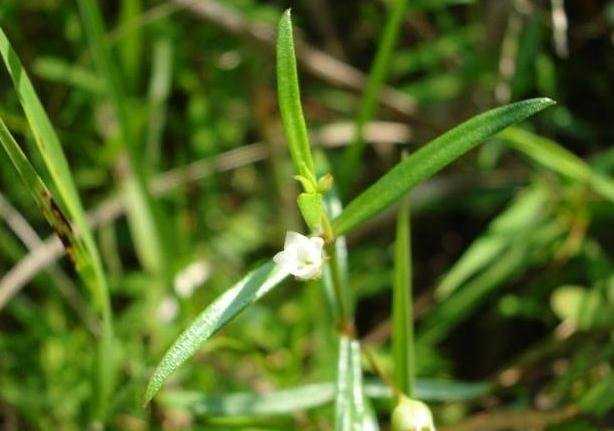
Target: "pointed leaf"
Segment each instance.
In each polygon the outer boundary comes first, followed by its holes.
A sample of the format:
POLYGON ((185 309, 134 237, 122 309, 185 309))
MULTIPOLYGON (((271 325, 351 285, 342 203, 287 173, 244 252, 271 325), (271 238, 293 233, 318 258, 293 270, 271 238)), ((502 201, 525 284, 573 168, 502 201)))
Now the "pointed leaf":
POLYGON ((180 365, 197 351, 200 345, 223 327, 246 307, 258 300, 279 284, 288 274, 270 261, 252 272, 210 304, 180 336, 166 353, 156 368, 149 382, 144 399, 147 404, 159 390, 164 382, 180 365))
POLYGON ((277 45, 277 84, 278 100, 283 124, 291 155, 297 172, 307 178, 313 178, 314 164, 312 156, 304 117, 301 104, 297 69, 290 9, 282 15, 279 23, 277 45))
POLYGON ((614 181, 607 177, 595 171, 584 161, 557 143, 551 140, 522 129, 517 127, 513 127, 502 131, 499 136, 510 143, 511 147, 523 153, 532 159, 546 167, 565 176, 581 183, 587 183, 595 192, 614 203, 614 181))
POLYGON ((409 190, 420 182, 430 177, 484 140, 508 126, 523 120, 555 103, 547 98, 540 98, 523 101, 494 109, 473 118, 447 132, 424 146, 399 163, 374 184, 350 203, 339 217, 333 221, 333 227, 336 234, 346 233, 383 210, 399 199, 409 190))

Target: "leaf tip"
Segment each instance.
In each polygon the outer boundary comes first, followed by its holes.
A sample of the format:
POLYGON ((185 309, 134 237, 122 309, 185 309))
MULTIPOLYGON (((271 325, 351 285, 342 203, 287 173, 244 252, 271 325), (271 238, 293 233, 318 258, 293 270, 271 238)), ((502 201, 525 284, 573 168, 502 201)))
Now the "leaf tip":
POLYGON ((558 103, 554 100, 548 97, 544 97, 537 99, 540 100, 545 107, 551 106, 556 104, 558 103))

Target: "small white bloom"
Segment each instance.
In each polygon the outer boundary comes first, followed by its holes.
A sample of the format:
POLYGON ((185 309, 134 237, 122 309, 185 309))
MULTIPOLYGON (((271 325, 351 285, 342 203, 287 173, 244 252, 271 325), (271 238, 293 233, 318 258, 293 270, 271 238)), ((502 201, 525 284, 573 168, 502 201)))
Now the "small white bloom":
POLYGON ((197 260, 182 270, 175 276, 174 285, 174 289, 178 296, 185 298, 191 297, 196 288, 203 284, 209 277, 211 272, 211 268, 208 262, 204 260, 197 260))
POLYGON ((323 260, 324 260, 323 251, 324 240, 320 237, 312 237, 310 238, 295 232, 287 231, 283 251, 276 254, 273 260, 276 264, 289 273, 302 280, 308 280, 316 278, 321 275, 323 260))
POLYGON ((420 401, 411 399, 405 396, 401 396, 392 414, 391 422, 392 422, 392 431, 435 431, 432 414, 427 405, 420 401))
POLYGON ((159 321, 163 323, 170 323, 177 316, 179 307, 177 301, 171 296, 166 296, 159 305, 157 311, 157 316, 159 321))

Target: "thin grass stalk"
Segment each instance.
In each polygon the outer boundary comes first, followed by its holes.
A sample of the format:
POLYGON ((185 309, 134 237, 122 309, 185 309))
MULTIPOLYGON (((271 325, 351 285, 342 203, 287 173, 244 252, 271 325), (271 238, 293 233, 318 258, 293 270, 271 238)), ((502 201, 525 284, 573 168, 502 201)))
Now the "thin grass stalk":
POLYGON ((143 177, 142 145, 129 114, 129 101, 121 78, 122 74, 114 61, 105 33, 103 17, 96 0, 78 0, 80 10, 85 29, 87 33, 93 58, 97 68, 103 77, 108 97, 114 108, 120 139, 127 153, 124 186, 129 209, 130 225, 139 257, 145 268, 153 274, 161 278, 165 276, 167 265, 160 232, 153 209, 153 203, 145 185, 147 180, 143 177))
POLYGON ((411 239, 410 224, 410 206, 409 199, 405 198, 401 203, 397 217, 396 236, 394 247, 394 272, 393 295, 393 316, 392 341, 394 364, 394 381, 397 388, 411 398, 415 396, 415 350, 413 320, 411 239))
POLYGON ((387 20, 378 47, 376 55, 367 80, 356 121, 353 138, 351 144, 345 151, 339 177, 342 182, 343 188, 347 192, 353 181, 360 176, 360 159, 365 147, 365 142, 363 138, 363 133, 365 126, 375 115, 378 103, 379 94, 387 78, 390 67, 391 60, 408 6, 409 0, 394 0, 391 6, 387 20))

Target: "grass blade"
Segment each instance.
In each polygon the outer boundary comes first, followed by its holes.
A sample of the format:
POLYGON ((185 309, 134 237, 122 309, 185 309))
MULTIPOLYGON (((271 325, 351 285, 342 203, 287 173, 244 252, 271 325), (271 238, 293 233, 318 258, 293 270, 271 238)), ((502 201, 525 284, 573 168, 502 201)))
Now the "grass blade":
POLYGON ((438 300, 442 300, 448 297, 462 284, 490 263, 513 243, 518 234, 521 234, 543 220, 544 208, 547 203, 548 191, 543 187, 533 187, 518 196, 512 204, 491 222, 486 233, 475 240, 443 278, 435 290, 435 295, 438 300))
POLYGON ((431 176, 487 138, 500 131, 510 125, 521 121, 555 103, 547 98, 540 98, 523 101, 497 108, 476 116, 442 135, 424 146, 399 163, 386 174, 349 204, 340 216, 333 221, 333 228, 336 234, 342 234, 349 231, 386 208, 396 201, 415 185, 431 176))
POLYGON ((376 55, 367 80, 355 126, 353 140, 345 151, 340 178, 345 185, 353 178, 357 177, 360 171, 360 158, 364 150, 365 144, 363 137, 364 126, 375 116, 380 91, 387 77, 393 53, 408 6, 409 0, 394 0, 391 4, 388 18, 383 31, 376 55))
POLYGON ((179 337, 167 352, 156 368, 149 382, 144 399, 147 404, 159 390, 164 382, 181 364, 195 353, 201 344, 217 332, 246 307, 258 300, 279 284, 288 275, 270 261, 250 273, 239 282, 211 303, 179 337))
POLYGON ((104 23, 100 9, 96 0, 78 0, 83 24, 88 36, 90 48, 96 67, 104 82, 106 94, 113 107, 119 128, 120 141, 128 154, 126 161, 124 193, 128 211, 129 226, 134 241, 137 254, 143 266, 151 273, 164 278, 167 268, 165 254, 161 235, 154 211, 152 200, 145 185, 147 179, 143 176, 142 161, 143 149, 129 112, 129 99, 123 84, 121 71, 110 50, 108 41, 104 36, 105 32, 104 23))
POLYGON ((365 422, 366 408, 362 383, 362 374, 360 350, 359 342, 345 335, 341 335, 339 343, 339 353, 337 375, 335 426, 335 431, 355 431, 362 430, 365 422))
MULTIPOLYGON (((289 415, 299 412, 323 406, 332 402, 335 398, 336 384, 330 381, 325 381, 271 392, 263 394, 252 392, 236 392, 216 395, 212 395, 197 391, 168 391, 160 396, 160 401, 163 405, 173 408, 186 409, 198 416, 239 416, 243 417, 262 416, 289 415)), ((465 401, 481 397, 487 394, 492 386, 487 382, 469 382, 435 379, 418 379, 416 383, 416 395, 419 399, 427 401, 465 401)), ((393 394, 390 388, 380 381, 365 381, 364 390, 366 396, 371 399, 390 400, 393 394)))
POLYGON ((296 171, 307 178, 313 178, 314 168, 314 163, 312 158, 307 130, 301 104, 297 69, 290 9, 282 15, 279 23, 277 45, 277 70, 278 100, 283 124, 291 155, 296 171))
POLYGON ((306 385, 263 394, 248 392, 233 393, 221 395, 209 395, 198 392, 171 392, 162 396, 162 403, 178 408, 188 408, 196 414, 206 416, 259 416, 286 415, 324 405, 332 401, 335 393, 335 387, 333 383, 327 382, 306 385))
POLYGON ((142 55, 142 32, 141 28, 136 26, 130 27, 130 24, 138 20, 143 12, 142 0, 122 0, 119 19, 120 19, 120 28, 129 28, 123 35, 122 42, 119 47, 124 73, 129 84, 130 88, 136 88, 139 83, 139 72, 141 67, 142 55))
POLYGON ((577 156, 553 141, 517 127, 513 127, 502 131, 498 136, 507 141, 515 149, 523 153, 533 160, 554 171, 571 179, 590 186, 594 191, 610 201, 614 203, 614 183, 611 179, 606 177, 591 169, 589 165, 577 156))
POLYGON ((397 388, 409 397, 414 397, 415 375, 415 352, 413 330, 412 272, 411 251, 410 216, 409 201, 406 197, 401 204, 397 218, 396 237, 394 249, 394 276, 392 306, 392 318, 393 322, 392 333, 392 340, 394 364, 394 380, 397 388))
POLYGON ((4 32, 0 28, 0 53, 11 78, 34 137, 34 142, 48 172, 57 195, 55 201, 50 191, 51 187, 41 188, 42 182, 29 162, 10 134, 6 126, 2 124, 3 138, 2 143, 7 153, 12 154, 13 163, 35 195, 38 202, 46 216, 58 234, 63 239, 68 250, 72 252, 73 262, 79 275, 90 292, 94 308, 101 318, 102 325, 99 345, 97 371, 97 399, 94 413, 95 419, 102 419, 105 414, 109 397, 112 391, 115 372, 114 369, 112 315, 108 287, 99 254, 85 216, 68 164, 58 137, 38 97, 30 80, 4 32))
POLYGON ((146 147, 146 161, 145 165, 151 173, 155 172, 158 167, 161 157, 161 148, 162 134, 166 121, 166 105, 171 89, 173 69, 173 46, 169 37, 162 37, 154 43, 153 54, 152 72, 149 89, 149 116, 146 147))
POLYGON ((521 235, 516 235, 515 241, 493 264, 467 283, 464 287, 439 305, 434 312, 425 318, 418 340, 419 343, 435 344, 445 338, 454 327, 469 315, 495 290, 516 277, 528 267, 543 260, 545 249, 564 233, 565 227, 556 221, 550 221, 538 227, 534 227, 521 235))

